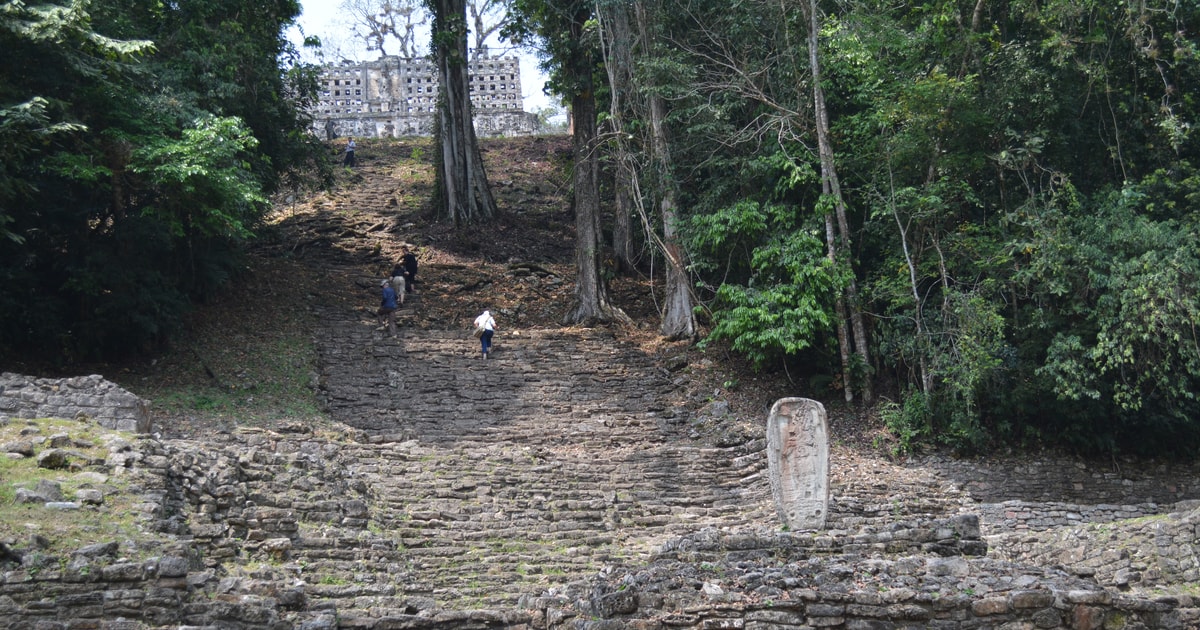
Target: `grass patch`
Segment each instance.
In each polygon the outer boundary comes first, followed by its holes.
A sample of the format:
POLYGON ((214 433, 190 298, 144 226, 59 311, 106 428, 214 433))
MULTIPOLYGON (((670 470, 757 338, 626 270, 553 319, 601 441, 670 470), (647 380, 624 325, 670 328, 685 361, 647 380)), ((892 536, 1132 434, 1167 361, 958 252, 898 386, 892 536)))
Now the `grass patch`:
MULTIPOLYGON (((110 475, 103 465, 87 462, 103 462, 109 451, 107 444, 112 439, 136 440, 131 434, 106 429, 94 423, 56 419, 38 419, 26 421, 12 421, 0 427, 0 444, 25 439, 34 441, 38 454, 49 446, 35 442, 59 434, 68 434, 74 442, 65 449, 77 454, 71 457, 72 462, 79 465, 79 470, 52 470, 38 467, 36 457, 0 458, 0 538, 18 549, 28 548, 31 537, 39 535, 47 546, 37 552, 48 558, 63 558, 75 549, 100 541, 124 541, 140 538, 135 505, 143 500, 131 490, 129 477, 110 475), (64 501, 71 501, 80 489, 97 489, 104 494, 104 504, 67 510, 46 508, 43 503, 16 503, 17 488, 34 489, 41 480, 55 481, 61 486, 64 501), (85 473, 100 473, 103 477, 85 473)), ((127 549, 122 548, 122 555, 128 557, 127 549)))
POLYGON ((195 413, 221 417, 235 417, 252 425, 256 420, 307 419, 323 415, 310 386, 316 363, 316 348, 310 339, 293 336, 283 336, 275 339, 246 339, 243 346, 208 349, 207 357, 181 362, 173 375, 179 378, 151 385, 142 395, 152 400, 156 407, 169 414, 195 413), (205 378, 211 371, 215 376, 205 378))
POLYGON ((306 276, 306 271, 289 261, 260 257, 230 293, 214 303, 203 305, 187 325, 187 332, 174 343, 171 350, 151 365, 110 376, 123 387, 150 402, 155 413, 263 427, 283 420, 323 421, 325 417, 314 391, 318 360, 315 333, 315 318, 306 303, 318 279, 306 276))

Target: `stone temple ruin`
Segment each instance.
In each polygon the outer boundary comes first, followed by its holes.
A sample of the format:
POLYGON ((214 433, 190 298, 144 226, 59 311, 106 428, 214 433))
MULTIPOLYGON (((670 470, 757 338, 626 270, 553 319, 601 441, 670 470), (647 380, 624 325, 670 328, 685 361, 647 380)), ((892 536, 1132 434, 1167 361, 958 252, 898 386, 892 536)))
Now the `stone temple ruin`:
MULTIPOLYGON (((314 131, 326 140, 347 136, 376 138, 432 135, 440 86, 436 63, 430 59, 384 56, 377 60, 361 63, 346 61, 325 66, 321 76, 322 89, 314 112, 314 131)), ((475 129, 478 136, 516 136, 533 134, 537 127, 537 116, 523 111, 519 58, 515 57, 485 57, 470 62, 469 71, 475 129)))

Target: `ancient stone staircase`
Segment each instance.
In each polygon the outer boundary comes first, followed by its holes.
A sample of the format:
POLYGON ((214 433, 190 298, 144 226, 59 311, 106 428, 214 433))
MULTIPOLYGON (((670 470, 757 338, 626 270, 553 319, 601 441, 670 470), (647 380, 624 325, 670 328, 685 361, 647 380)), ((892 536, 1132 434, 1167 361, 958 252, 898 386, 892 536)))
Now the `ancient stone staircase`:
MULTIPOLYGON (((431 598, 445 608, 509 607, 522 598, 596 573, 608 565, 643 560, 667 539, 706 527, 739 527, 768 524, 774 519, 761 442, 720 449, 692 443, 681 385, 651 358, 604 330, 528 330, 515 334, 499 332, 489 359, 481 359, 477 341, 461 329, 429 329, 402 325, 396 338, 379 329, 369 314, 334 311, 321 336, 322 390, 333 419, 362 430, 365 443, 342 448, 338 457, 362 484, 373 508, 364 520, 403 569, 405 594, 431 598)), ((350 574, 358 561, 338 559, 328 533, 317 541, 292 546, 293 559, 322 574, 350 574)), ((422 315, 419 293, 404 309, 408 323, 422 315)), ((336 605, 347 615, 345 598, 336 605)), ((329 588, 331 600, 342 591, 329 588)))
MULTIPOLYGON (((398 336, 381 331, 367 309, 320 305, 320 389, 333 419, 354 429, 340 439, 306 432, 241 432, 224 440, 174 444, 163 459, 188 462, 187 484, 166 494, 184 498, 171 510, 189 514, 189 531, 210 567, 239 576, 210 582, 204 588, 262 596, 286 613, 291 600, 306 628, 545 627, 517 613, 563 606, 599 576, 637 573, 666 584, 694 570, 728 571, 746 564, 747 576, 783 572, 785 582, 801 584, 813 570, 815 583, 894 565, 873 554, 894 554, 897 567, 931 566, 928 588, 940 593, 969 572, 972 586, 999 593, 986 601, 1017 607, 1031 591, 1013 592, 1004 572, 1015 569, 1030 584, 1053 579, 1055 588, 1082 598, 1106 597, 1078 579, 1029 567, 1010 569, 990 559, 941 561, 936 531, 985 507, 964 486, 980 476, 960 462, 856 460, 835 448, 829 528, 822 532, 783 532, 770 501, 762 439, 721 448, 693 441, 694 416, 685 382, 608 330, 535 329, 499 335, 491 358, 484 360, 462 325, 434 326, 422 318, 426 296, 419 294, 406 305, 398 336), (760 568, 757 561, 780 554, 789 562, 760 568)), ((672 596, 711 615, 698 576, 672 596)), ((888 570, 878 574, 880 592, 897 592, 888 570)), ((1110 494, 1130 481, 1113 479, 1092 490, 1110 494)), ((806 609, 808 615, 838 615, 822 603, 806 609)), ((701 628, 700 618, 682 615, 677 625, 701 628)), ((1021 538, 1032 554, 1053 554, 1033 546, 1028 532, 1021 538)), ((1001 522, 986 511, 983 532, 1001 522)), ((599 592, 597 603, 619 597, 619 592, 599 592)), ((1123 607, 1151 606, 1140 599, 1123 607)), ((1005 492, 992 480, 993 494, 1005 492)))
MULTIPOLYGON (((263 563, 285 578, 304 585, 308 610, 336 610, 340 625, 432 609, 501 609, 615 566, 644 561, 667 540, 704 528, 771 527, 774 521, 762 440, 721 448, 695 441, 685 379, 662 368, 658 360, 606 329, 520 328, 502 311, 492 353, 486 361, 469 329, 470 317, 448 322, 430 314, 439 292, 418 290, 397 313, 398 335, 381 330, 370 308, 380 273, 397 257, 404 230, 393 217, 404 186, 394 167, 367 159, 354 171, 355 183, 313 203, 322 216, 307 223, 291 254, 322 272, 311 306, 318 321, 319 394, 336 424, 354 428, 353 438, 329 446, 307 435, 265 434, 254 458, 238 454, 236 443, 210 465, 237 460, 236 476, 253 506, 288 514, 283 525, 256 524, 236 534, 263 543, 243 550, 246 565, 261 571, 263 563)), ((186 507, 185 511, 210 513, 213 524, 245 517, 231 508, 186 507)))
MULTIPOLYGON (((368 310, 328 301, 315 306, 322 327, 317 339, 321 358, 320 392, 333 419, 360 432, 358 441, 338 446, 335 465, 323 472, 327 495, 314 501, 328 510, 301 510, 285 566, 306 584, 310 610, 335 609, 340 619, 379 619, 433 609, 504 609, 616 566, 636 566, 671 540, 705 531, 781 531, 770 498, 762 439, 720 449, 694 442, 686 381, 607 330, 511 329, 502 312, 492 356, 484 361, 468 322, 431 319, 426 301, 438 298, 423 292, 411 296, 399 314, 400 332, 395 338, 380 329, 368 310)), ((971 511, 977 499, 935 468, 841 461, 834 455, 828 536, 835 547, 914 519, 948 517, 971 511)), ((375 278, 348 259, 375 260, 376 268, 395 258, 395 225, 370 219, 393 210, 398 186, 392 169, 368 163, 356 171, 362 180, 325 205, 326 213, 363 216, 317 257, 335 284, 372 288, 375 278)))

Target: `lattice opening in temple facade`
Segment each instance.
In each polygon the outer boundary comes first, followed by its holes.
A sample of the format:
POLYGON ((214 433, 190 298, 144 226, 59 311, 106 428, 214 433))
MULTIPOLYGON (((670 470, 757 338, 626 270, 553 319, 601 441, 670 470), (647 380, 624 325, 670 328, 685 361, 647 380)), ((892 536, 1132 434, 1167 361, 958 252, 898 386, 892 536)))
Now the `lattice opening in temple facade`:
MULTIPOLYGON (((440 86, 436 63, 427 59, 414 59, 386 56, 376 60, 360 63, 346 61, 325 66, 320 77, 321 92, 313 112, 315 131, 329 140, 339 137, 395 137, 432 135, 440 86)), ((487 57, 471 61, 468 68, 474 122, 477 135, 481 137, 527 135, 537 132, 537 116, 524 111, 520 75, 520 63, 517 57, 487 57)))

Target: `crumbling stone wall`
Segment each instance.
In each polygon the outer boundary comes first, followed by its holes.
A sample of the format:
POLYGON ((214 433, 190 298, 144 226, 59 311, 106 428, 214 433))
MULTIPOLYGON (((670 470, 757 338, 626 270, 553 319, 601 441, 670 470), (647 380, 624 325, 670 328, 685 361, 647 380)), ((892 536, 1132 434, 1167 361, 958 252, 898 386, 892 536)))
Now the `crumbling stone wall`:
POLYGON ((1125 505, 1151 503, 1169 505, 1186 500, 1200 500, 1200 463, 1128 461, 1094 462, 1053 457, 1023 456, 1018 464, 1002 458, 977 460, 957 459, 940 453, 913 460, 912 465, 937 472, 941 478, 952 481, 975 501, 987 503, 1014 501, 1125 505))
MULTIPOLYGON (((775 597, 763 597, 755 593, 725 593, 720 587, 707 582, 700 590, 709 594, 708 600, 684 607, 658 608, 667 599, 659 593, 624 584, 622 589, 604 591, 585 601, 590 618, 571 617, 552 626, 582 630, 619 630, 681 628, 771 630, 842 628, 849 630, 898 630, 912 628, 963 630, 981 628, 1102 630, 1107 629, 1195 628, 1176 608, 1176 602, 1115 594, 1081 584, 1062 584, 1048 575, 1022 575, 1023 587, 999 584, 982 598, 969 589, 954 588, 953 583, 960 578, 952 576, 930 584, 915 577, 913 587, 883 588, 852 588, 842 591, 820 588, 780 588, 786 583, 803 579, 797 576, 806 574, 844 582, 850 572, 876 568, 859 564, 837 566, 843 574, 824 572, 807 564, 798 571, 779 571, 757 590, 773 593, 775 597)), ((552 608, 546 617, 561 618, 552 608)))
MULTIPOLYGON (((1195 535, 1200 508, 1165 519, 1149 519, 1129 529, 1111 523, 1079 564, 1091 570, 1064 570, 1062 554, 1076 548, 1077 538, 1006 546, 1021 557, 991 553, 975 514, 873 523, 853 531, 704 530, 668 541, 647 565, 611 566, 587 581, 561 585, 504 610, 446 611, 424 597, 401 596, 394 583, 360 583, 356 576, 375 563, 399 567, 412 552, 367 529, 377 506, 339 462, 354 464, 355 445, 307 435, 284 436, 245 430, 211 444, 166 442, 147 436, 112 452, 95 470, 124 468, 143 491, 146 529, 168 535, 156 540, 106 542, 82 547, 59 561, 23 562, 32 550, 19 540, 0 559, 0 615, 11 628, 196 626, 230 628, 507 628, 526 630, 634 630, 680 628, 790 629, 826 627, 871 630, 929 627, 956 630, 989 627, 1067 629, 1194 628, 1200 620, 1193 597, 1151 597, 1115 588, 1093 578, 1127 572, 1142 553, 1102 553, 1100 549, 1143 549, 1157 543, 1162 566, 1183 567, 1196 552, 1188 537, 1195 535), (351 564, 347 573, 297 562, 298 555, 322 545, 351 564), (300 533, 298 521, 329 524, 327 534, 300 533), (1165 524, 1170 524, 1175 556, 1167 559, 1162 544, 1165 524), (377 604, 391 612, 371 615, 377 604), (127 559, 149 551, 145 560, 127 559)), ((1193 579, 1194 565, 1163 578, 1193 579)))
POLYGON ((1018 564, 977 556, 981 542, 972 531, 973 518, 897 523, 900 541, 891 540, 885 533, 816 537, 826 541, 822 546, 803 542, 804 534, 760 532, 755 534, 703 531, 673 542, 647 567, 616 572, 570 587, 556 597, 532 598, 526 604, 540 608, 544 617, 557 620, 557 627, 592 630, 616 630, 677 627, 759 629, 842 628, 862 630, 1005 628, 1069 628, 1080 630, 1151 628, 1195 628, 1197 619, 1194 598, 1151 597, 1110 591, 1091 580, 1057 569, 1018 564), (879 546, 890 547, 897 541, 896 555, 878 554, 879 546))
POLYGON ((997 556, 1009 561, 1046 566, 1058 566, 1076 575, 1092 577, 1101 584, 1121 590, 1132 588, 1149 589, 1165 584, 1200 584, 1200 502, 1188 501, 1165 513, 1130 518, 1120 521, 1119 531, 1113 520, 1074 524, 1032 534, 1028 531, 999 534, 989 538, 997 543, 997 556))
POLYGON ((13 373, 0 373, 0 417, 31 418, 88 418, 109 429, 139 433, 150 433, 151 420, 146 402, 99 375, 82 376, 60 379, 37 378, 13 373))
MULTIPOLYGON (((123 475, 139 493, 144 538, 86 544, 60 558, 47 558, 36 536, 0 540, 0 619, 10 628, 152 628, 163 627, 357 629, 510 628, 524 630, 666 630, 672 628, 808 629, 825 627, 861 630, 1016 628, 1095 630, 1200 628, 1196 597, 1185 588, 1196 581, 1200 507, 1189 503, 1085 505, 1028 502, 962 503, 960 513, 933 515, 882 515, 826 530, 781 531, 777 528, 707 528, 667 541, 648 562, 624 563, 610 556, 596 576, 575 583, 548 578, 545 592, 496 609, 448 610, 439 607, 428 579, 413 565, 453 562, 430 556, 434 549, 401 546, 386 530, 400 525, 396 494, 364 481, 365 472, 381 465, 382 437, 353 433, 334 437, 291 428, 281 433, 243 428, 194 440, 161 440, 150 434, 109 446, 105 458, 84 460, 72 474, 123 475), (1078 519, 1095 523, 1063 528, 1078 519)), ((472 504, 450 501, 431 513, 409 513, 413 518, 446 521, 458 536, 465 530, 455 526, 480 517, 472 504)), ((1084 487, 1105 498, 1121 486, 1138 496, 1154 485, 1148 477, 1084 487)), ((995 496, 1020 491, 1023 479, 995 477, 995 496)), ((408 458, 414 474, 427 464, 408 458)), ((962 466, 944 469, 964 475, 962 466)), ((535 458, 530 467, 547 467, 535 458)))

